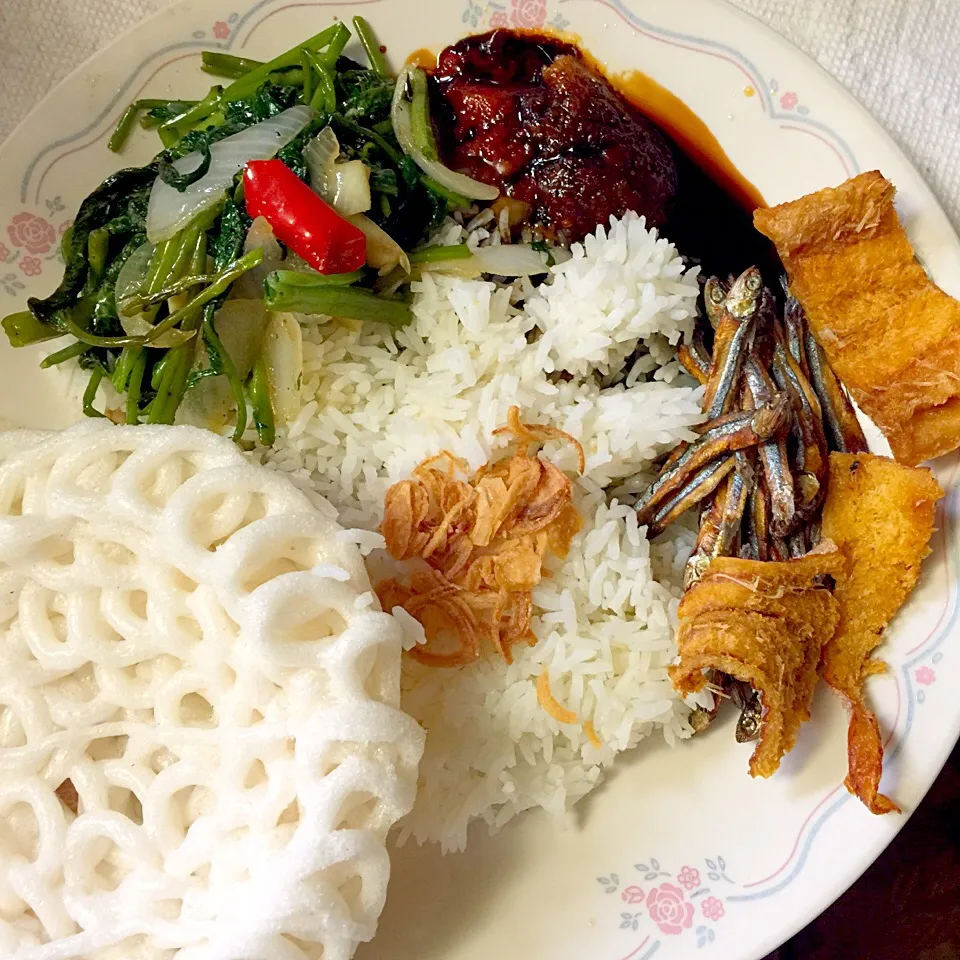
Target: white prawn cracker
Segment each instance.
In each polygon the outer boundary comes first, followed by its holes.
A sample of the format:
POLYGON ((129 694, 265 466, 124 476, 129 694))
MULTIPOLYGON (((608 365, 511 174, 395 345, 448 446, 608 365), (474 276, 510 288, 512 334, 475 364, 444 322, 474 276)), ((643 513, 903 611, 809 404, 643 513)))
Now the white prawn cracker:
POLYGON ((88 422, 60 434, 10 433, 0 437, 0 956, 20 960, 163 958, 167 960, 345 960, 374 933, 389 878, 385 833, 413 804, 423 739, 419 726, 398 709, 401 629, 373 604, 361 555, 332 519, 283 477, 248 462, 230 442, 188 427, 123 427, 88 422))

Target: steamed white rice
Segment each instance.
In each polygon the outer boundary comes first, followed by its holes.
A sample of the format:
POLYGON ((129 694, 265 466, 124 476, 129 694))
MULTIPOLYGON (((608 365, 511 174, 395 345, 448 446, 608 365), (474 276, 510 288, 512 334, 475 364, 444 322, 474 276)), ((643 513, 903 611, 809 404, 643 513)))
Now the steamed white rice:
MULTIPOLYGON (((380 522, 385 491, 424 459, 446 448, 479 468, 500 445, 491 432, 505 423, 508 409, 517 403, 525 420, 554 424, 578 438, 587 452, 587 470, 575 486, 575 499, 587 522, 564 563, 556 563, 534 594, 536 647, 515 650, 515 662, 508 667, 491 649, 480 662, 459 670, 428 669, 408 660, 403 675, 403 705, 428 731, 417 805, 406 821, 406 833, 457 850, 465 844, 469 821, 480 817, 497 829, 522 809, 541 807, 560 815, 592 788, 615 755, 659 730, 668 743, 689 735, 689 709, 673 691, 665 668, 675 655, 674 634, 681 568, 692 536, 681 529, 651 545, 623 499, 641 484, 653 458, 691 434, 700 417, 700 391, 681 375, 672 347, 693 322, 697 289, 696 271, 685 271, 674 247, 631 214, 574 248, 572 258, 555 268, 549 282, 535 289, 527 280, 510 285, 429 275, 414 285, 414 323, 395 333, 369 325, 305 325, 301 413, 279 437, 271 462, 308 482, 340 510, 342 524, 373 532, 380 522), (539 706, 533 681, 546 667, 555 698, 578 715, 578 724, 559 724, 539 706), (603 746, 591 746, 582 724, 590 719, 603 746), (629 358, 634 358, 623 382, 607 386, 629 358)), ((353 534, 370 551, 374 576, 390 567, 377 533, 353 534)), ((574 473, 575 457, 569 446, 551 442, 544 455, 574 473)), ((446 243, 465 239, 464 228, 452 223, 444 233, 446 243)), ((407 616, 408 645, 418 641, 418 625, 407 616)))
MULTIPOLYGON (((673 690, 666 669, 676 653, 674 637, 683 563, 692 546, 693 533, 676 524, 651 545, 628 503, 649 479, 652 459, 692 435, 691 426, 701 421, 699 389, 681 372, 673 347, 694 322, 697 270, 685 270, 674 246, 630 213, 589 238, 537 288, 526 280, 508 284, 430 275, 413 285, 415 322, 394 334, 380 326, 302 320, 304 364, 299 415, 279 433, 267 460, 287 473, 308 493, 320 493, 339 510, 343 533, 366 553, 374 582, 395 572, 378 529, 385 492, 423 460, 447 449, 478 468, 502 445, 491 433, 505 423, 509 406, 520 405, 522 419, 555 425, 579 439, 586 451, 586 470, 573 489, 585 523, 565 562, 549 561, 550 573, 534 591, 536 647, 515 649, 510 667, 490 649, 479 662, 458 670, 426 668, 406 658, 403 675, 403 705, 428 731, 415 808, 402 822, 404 834, 457 851, 466 844, 468 823, 481 818, 496 830, 522 810, 540 807, 560 816, 595 786, 616 755, 658 731, 668 744, 692 734, 687 720, 694 698, 685 704, 673 690), (535 680, 546 667, 554 697, 578 716, 577 724, 558 724, 537 702, 535 680), (592 747, 582 724, 591 719, 602 747, 592 747)), ((497 243, 496 224, 482 217, 472 224, 448 223, 433 242, 497 243)), ((573 475, 577 458, 568 445, 552 442, 543 454, 573 475)), ((423 637, 418 623, 398 609, 410 646, 423 637)), ((86 377, 72 384, 79 397, 86 377)))

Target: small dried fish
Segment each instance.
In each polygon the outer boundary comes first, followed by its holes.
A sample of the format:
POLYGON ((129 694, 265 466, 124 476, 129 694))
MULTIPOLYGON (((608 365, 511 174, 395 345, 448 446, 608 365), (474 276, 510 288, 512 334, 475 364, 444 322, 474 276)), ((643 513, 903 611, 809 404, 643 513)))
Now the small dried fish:
POLYGON ((647 523, 660 506, 705 465, 716 458, 756 445, 773 436, 786 425, 789 414, 789 398, 783 394, 773 396, 770 403, 763 405, 760 409, 725 415, 708 424, 699 439, 685 448, 680 456, 666 464, 657 479, 645 492, 636 505, 639 523, 647 523))
POLYGON ((706 383, 709 377, 710 365, 710 359, 708 355, 698 349, 694 342, 689 344, 685 343, 678 348, 677 357, 684 369, 702 385, 706 383))
POLYGON ((722 310, 716 329, 712 362, 702 405, 704 412, 713 419, 729 411, 736 396, 736 391, 744 358, 748 349, 753 330, 752 320, 755 315, 763 293, 762 279, 756 267, 750 267, 734 282, 723 301, 722 310))
MULTIPOLYGON (((796 509, 793 477, 790 469, 785 439, 781 436, 762 443, 759 448, 759 455, 766 487, 769 495, 770 517, 769 528, 773 537, 783 537, 792 529, 796 516, 796 509)), ((753 357, 749 357, 744 366, 744 376, 747 389, 755 406, 769 403, 774 395, 774 385, 765 371, 753 357)))
POLYGON ((763 283, 761 273, 757 267, 753 266, 743 272, 732 284, 723 302, 723 308, 726 313, 739 320, 746 319, 754 314, 763 291, 763 283))
POLYGON ((773 365, 773 374, 778 386, 789 393, 793 402, 798 439, 798 474, 795 492, 799 493, 797 508, 804 518, 812 516, 819 507, 826 492, 828 460, 828 447, 822 420, 821 406, 814 390, 798 363, 783 344, 778 344, 774 352, 773 365))
POLYGON ((655 536, 685 512, 714 492, 725 476, 733 470, 736 462, 734 455, 708 463, 685 484, 673 498, 664 504, 648 524, 648 536, 655 536))
POLYGON ((790 353, 806 377, 810 377, 807 362, 806 336, 808 332, 805 315, 799 301, 790 294, 785 276, 781 281, 786 297, 783 320, 783 327, 786 343, 790 353))
POLYGON ((706 280, 703 293, 705 310, 708 319, 712 328, 716 329, 723 314, 723 304, 729 290, 729 286, 715 276, 706 280))
POLYGON ((811 382, 820 402, 823 415, 835 446, 840 452, 855 453, 867 452, 868 446, 852 403, 828 363, 823 350, 808 331, 806 340, 811 382))
POLYGON ((694 549, 685 567, 683 584, 685 590, 699 581, 714 558, 732 553, 741 529, 744 513, 756 481, 755 472, 747 454, 741 451, 735 454, 736 465, 733 472, 725 478, 719 486, 711 503, 702 511, 698 536, 694 549))
POLYGON ((735 540, 741 528, 745 511, 756 482, 755 472, 747 454, 742 451, 735 454, 736 466, 726 484, 717 539, 715 546, 716 556, 732 553, 735 540))
POLYGON ((735 736, 738 743, 745 743, 755 740, 759 735, 762 716, 762 701, 760 695, 748 684, 734 680, 731 686, 730 692, 731 700, 740 711, 735 736))

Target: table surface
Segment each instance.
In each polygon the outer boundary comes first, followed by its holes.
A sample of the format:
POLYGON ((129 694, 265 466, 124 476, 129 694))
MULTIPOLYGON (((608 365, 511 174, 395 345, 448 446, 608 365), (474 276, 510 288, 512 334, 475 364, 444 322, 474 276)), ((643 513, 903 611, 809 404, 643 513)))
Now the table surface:
MULTIPOLYGON (((960 148, 960 60, 960 0, 734 0, 736 5, 758 16, 819 60, 881 120, 927 177, 957 228, 960 223, 960 148), (919 84, 912 79, 924 72, 924 98, 918 99, 919 84), (896 27, 877 31, 869 23, 896 27)), ((960 750, 958 746, 932 790, 897 838, 862 878, 829 910, 765 960, 960 960, 960 750)), ((0 140, 47 90, 115 35, 173 0, 0 0, 0 140)))

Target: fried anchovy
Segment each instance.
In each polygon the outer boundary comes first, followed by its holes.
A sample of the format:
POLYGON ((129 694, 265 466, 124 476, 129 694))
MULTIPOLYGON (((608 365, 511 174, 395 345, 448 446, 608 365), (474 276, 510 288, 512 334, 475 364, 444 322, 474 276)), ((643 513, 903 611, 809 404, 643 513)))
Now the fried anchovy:
POLYGON ((806 337, 807 353, 812 384, 820 402, 824 418, 832 436, 833 443, 838 451, 849 453, 859 453, 868 451, 867 442, 850 400, 830 366, 822 349, 808 330, 806 337))
POLYGON ((791 558, 796 558, 804 556, 808 551, 808 547, 804 531, 802 528, 791 533, 787 539, 787 549, 791 558))
POLYGON ((828 461, 828 449, 824 430, 820 403, 812 386, 797 362, 782 343, 775 348, 773 363, 773 375, 779 387, 789 393, 793 402, 798 438, 798 458, 799 474, 797 478, 796 489, 799 494, 797 508, 804 517, 809 517, 818 509, 826 492, 828 461))
POLYGON ((716 495, 708 507, 702 511, 696 545, 684 569, 684 590, 688 589, 701 579, 713 558, 734 553, 735 542, 739 534, 745 510, 755 483, 755 472, 747 454, 741 451, 735 454, 736 465, 734 471, 724 479, 717 489, 716 495))
POLYGON ((762 716, 762 702, 759 693, 745 682, 734 680, 730 690, 730 696, 735 706, 741 711, 736 730, 735 736, 738 743, 750 742, 759 736, 762 716))
POLYGON ((685 343, 678 348, 677 356, 679 361, 686 371, 702 385, 708 382, 711 361, 708 355, 699 349, 695 341, 689 344, 685 343))
MULTIPOLYGON (((775 537, 783 537, 792 529, 796 516, 796 509, 793 479, 789 464, 785 438, 781 436, 762 443, 759 448, 759 453, 763 475, 769 496, 770 516, 770 532, 775 537)), ((749 357, 744 366, 745 383, 754 405, 758 407, 769 402, 774 394, 774 385, 767 374, 754 358, 749 357)))
POLYGON ((752 321, 756 313, 763 291, 761 275, 755 267, 751 267, 734 282, 723 301, 722 310, 716 329, 712 362, 703 401, 703 410, 712 419, 728 411, 734 399, 742 365, 754 328, 752 321))
POLYGON ((706 729, 716 717, 724 701, 729 698, 733 679, 728 675, 714 669, 709 669, 706 673, 707 684, 713 696, 713 706, 709 709, 702 707, 697 707, 692 711, 688 720, 695 734, 699 733, 706 729))
POLYGON ((787 283, 786 278, 782 276, 781 281, 786 297, 783 319, 783 327, 785 335, 785 341, 791 355, 797 363, 805 376, 809 376, 806 354, 806 339, 807 329, 805 315, 799 301, 790 294, 787 283))
POLYGON ((730 456, 710 462, 691 478, 676 494, 673 498, 664 504, 648 524, 648 536, 655 536, 687 510, 694 506, 712 493, 723 479, 735 466, 735 456, 730 456))
POLYGON ((718 538, 715 547, 717 556, 730 554, 736 537, 742 526, 742 522, 748 501, 756 482, 755 472, 746 453, 742 451, 735 454, 736 466, 726 485, 718 538))
POLYGON ((760 409, 725 415, 710 423, 698 440, 686 447, 680 456, 665 465, 656 481, 651 485, 636 504, 639 523, 646 523, 665 500, 671 496, 705 465, 718 457, 753 446, 775 435, 786 424, 789 413, 789 398, 785 395, 771 397, 771 402, 760 409))
POLYGON ((716 277, 710 277, 705 283, 703 295, 706 314, 712 328, 716 329, 723 314, 723 304, 729 289, 728 285, 716 277))
POLYGON ((726 489, 731 479, 729 475, 719 485, 715 494, 702 508, 699 521, 698 533, 694 548, 684 568, 683 587, 685 591, 701 579, 713 558, 717 555, 716 547, 721 531, 721 525, 726 497, 726 489))

